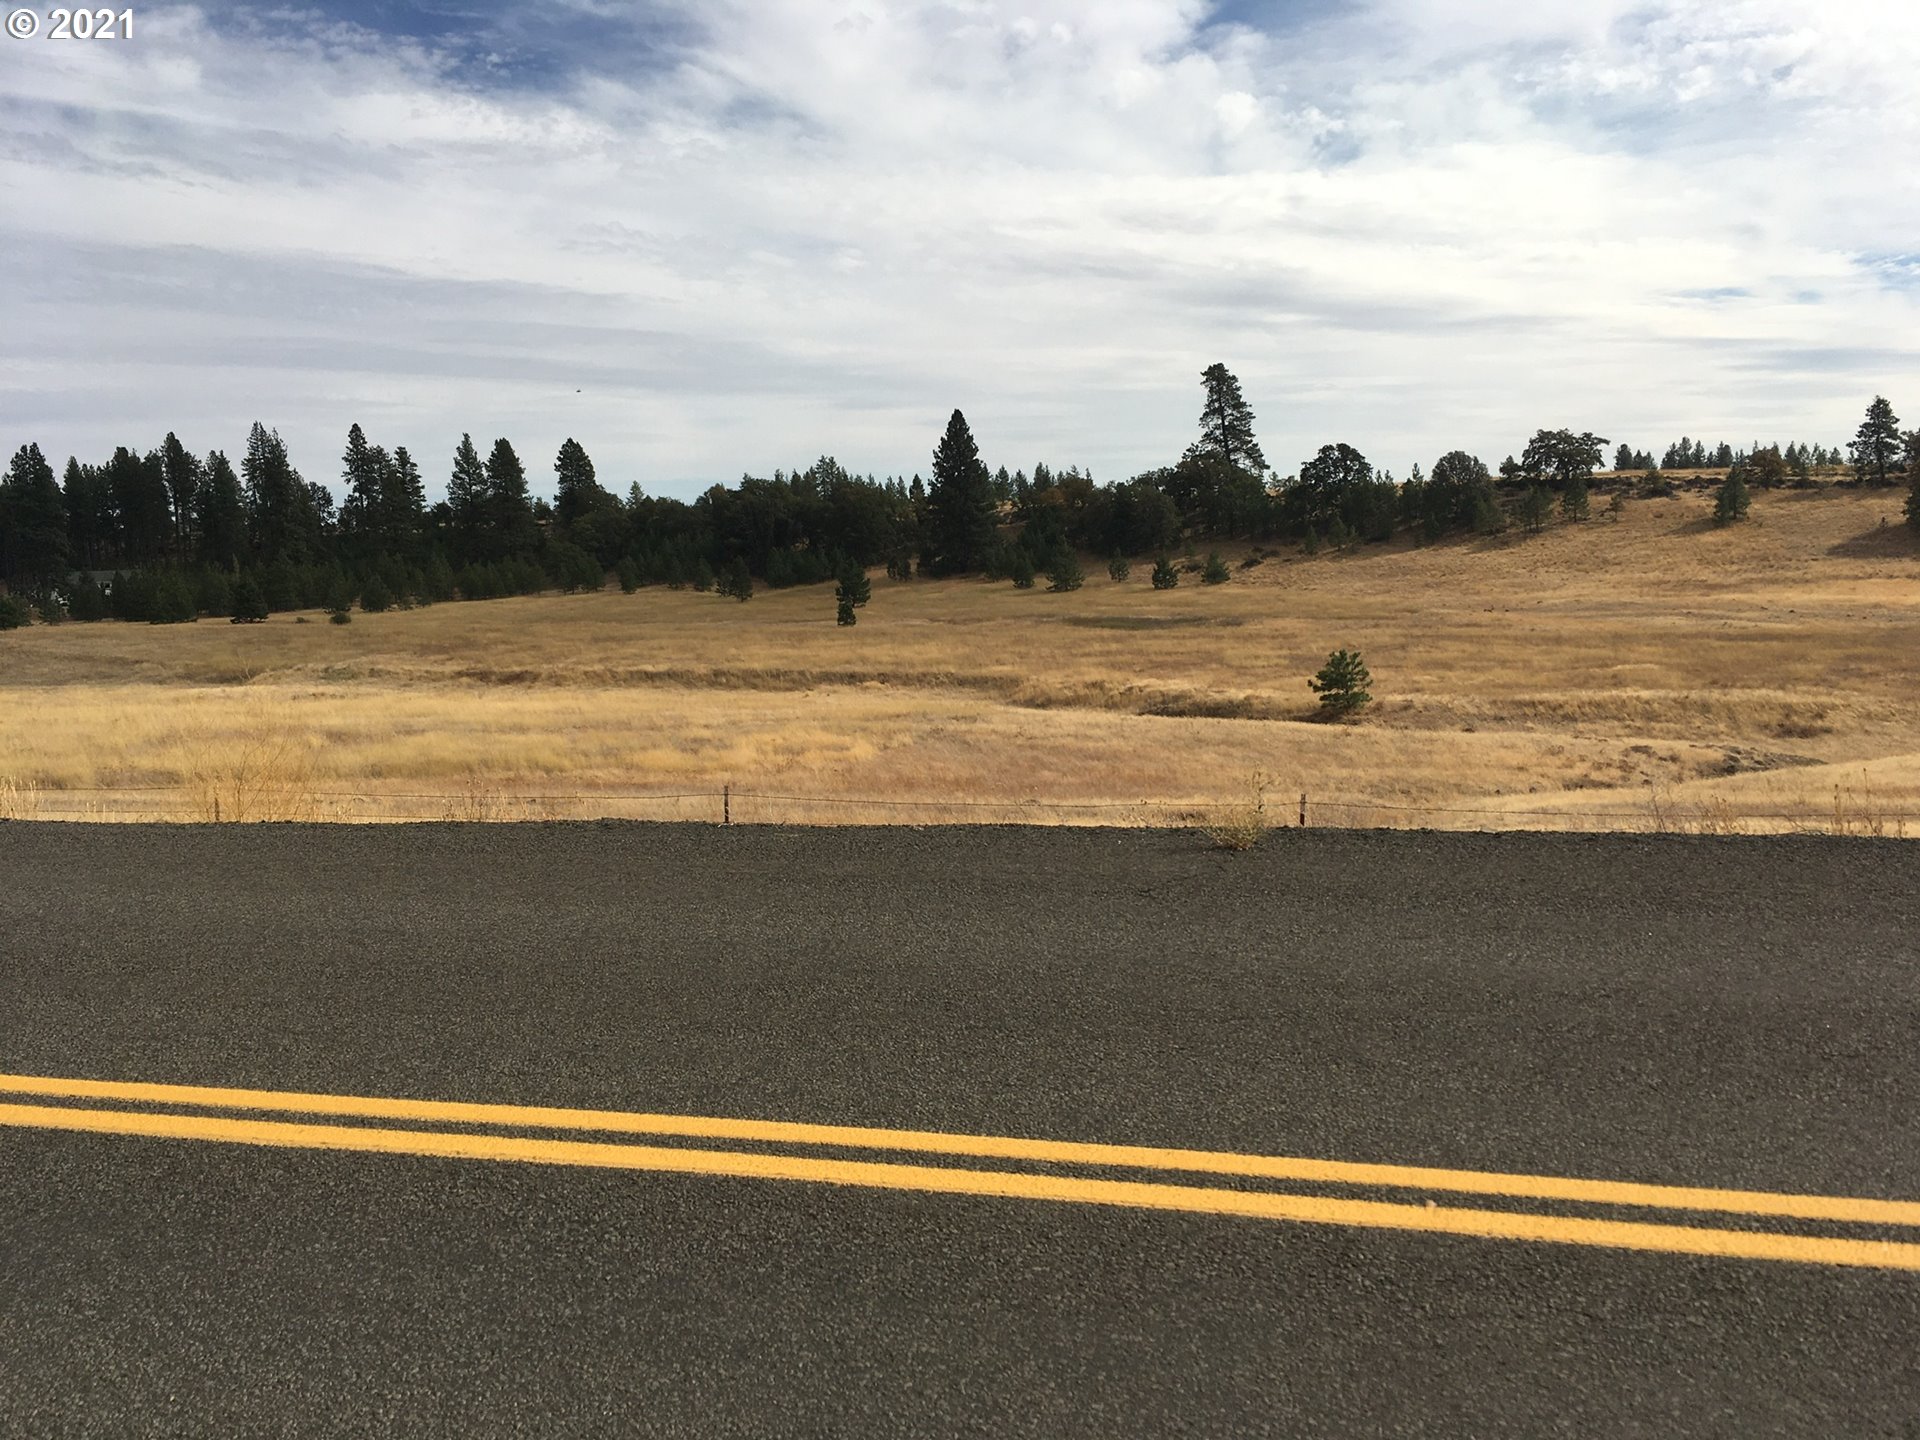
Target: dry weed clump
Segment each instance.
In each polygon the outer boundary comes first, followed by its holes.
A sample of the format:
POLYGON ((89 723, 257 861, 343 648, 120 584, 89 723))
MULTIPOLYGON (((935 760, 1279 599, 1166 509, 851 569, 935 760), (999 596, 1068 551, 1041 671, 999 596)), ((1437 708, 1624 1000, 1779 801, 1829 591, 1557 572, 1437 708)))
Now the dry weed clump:
POLYGON ((183 788, 192 817, 205 822, 261 822, 324 819, 325 815, 312 792, 318 738, 289 708, 258 697, 248 697, 234 720, 186 745, 183 788))
POLYGON ((1248 779, 1246 794, 1241 801, 1220 808, 1202 832, 1216 848, 1237 851, 1251 849, 1275 825, 1266 808, 1266 794, 1273 785, 1273 777, 1263 772, 1257 772, 1248 779))
POLYGON ((1843 783, 1836 783, 1827 829, 1832 835, 1883 838, 1905 838, 1907 831, 1907 817, 1893 812, 1875 796, 1867 777, 1863 771, 1858 789, 1843 783))

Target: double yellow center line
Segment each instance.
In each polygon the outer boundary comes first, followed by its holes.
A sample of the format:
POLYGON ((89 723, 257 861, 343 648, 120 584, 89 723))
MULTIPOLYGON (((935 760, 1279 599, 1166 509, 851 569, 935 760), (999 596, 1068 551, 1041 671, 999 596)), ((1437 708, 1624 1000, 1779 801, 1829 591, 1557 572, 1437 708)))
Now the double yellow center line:
POLYGON ((59 1103, 0 1103, 0 1126, 168 1139, 732 1177, 1136 1208, 1709 1256, 1920 1271, 1920 1242, 1734 1227, 1731 1218, 1920 1230, 1920 1202, 1703 1188, 1205 1151, 740 1119, 8 1075, 0 1075, 0 1093, 59 1103), (1720 1217, 1711 1225, 1441 1204, 1433 1199, 1394 1200, 1150 1180, 823 1156, 807 1151, 819 1148, 1140 1171, 1156 1174, 1381 1190, 1674 1213, 1683 1220, 1720 1217), (786 1147, 778 1151, 548 1138, 509 1133, 530 1129, 786 1147), (469 1127, 465 1129, 388 1128, 368 1121, 469 1127), (333 1123, 253 1118, 262 1114, 324 1117, 333 1123))

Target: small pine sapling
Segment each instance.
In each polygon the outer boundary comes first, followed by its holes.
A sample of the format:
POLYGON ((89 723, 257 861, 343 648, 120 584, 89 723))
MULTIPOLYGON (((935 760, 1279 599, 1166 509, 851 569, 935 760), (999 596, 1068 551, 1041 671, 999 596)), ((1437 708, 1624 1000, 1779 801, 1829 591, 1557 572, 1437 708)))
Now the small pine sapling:
POLYGON ((1326 664, 1308 684, 1318 696, 1324 713, 1337 718, 1356 712, 1373 699, 1367 688, 1372 679, 1359 652, 1342 649, 1331 653, 1326 664))

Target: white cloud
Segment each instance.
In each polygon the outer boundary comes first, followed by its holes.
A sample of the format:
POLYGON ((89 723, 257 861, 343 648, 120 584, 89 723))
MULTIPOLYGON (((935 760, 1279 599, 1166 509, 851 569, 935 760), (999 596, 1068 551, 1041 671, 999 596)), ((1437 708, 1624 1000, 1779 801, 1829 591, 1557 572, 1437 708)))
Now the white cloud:
POLYGON ((1920 24, 1906 6, 1777 0, 1626 6, 1580 0, 1378 0, 1286 33, 1210 26, 1198 0, 704 1, 675 15, 700 38, 667 52, 580 56, 555 84, 483 87, 439 49, 330 24, 281 38, 239 33, 188 7, 145 10, 137 45, 41 46, 0 76, 0 181, 11 198, 8 247, 37 261, 0 306, 12 358, 0 364, 0 423, 64 455, 153 442, 168 427, 196 446, 236 445, 255 416, 281 426, 311 476, 328 476, 349 421, 436 460, 463 431, 512 434, 531 458, 578 434, 610 477, 692 485, 834 452, 859 469, 921 469, 950 407, 965 407, 993 462, 1080 461, 1110 479, 1178 454, 1192 430, 1201 367, 1222 358, 1243 378, 1270 456, 1287 469, 1324 440, 1348 439, 1397 470, 1460 444, 1497 459, 1539 424, 1577 424, 1656 450, 1680 432, 1838 440, 1876 388, 1920 413, 1920 353, 1911 265, 1920 201, 1906 176, 1920 113, 1920 24), (64 252, 112 269, 91 280, 64 252))

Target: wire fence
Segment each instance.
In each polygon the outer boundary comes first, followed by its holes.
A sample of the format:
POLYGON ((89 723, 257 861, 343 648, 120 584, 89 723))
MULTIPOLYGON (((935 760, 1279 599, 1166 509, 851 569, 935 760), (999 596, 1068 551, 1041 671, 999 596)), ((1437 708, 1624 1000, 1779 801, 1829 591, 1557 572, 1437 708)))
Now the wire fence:
POLYGON ((1169 797, 1117 800, 812 794, 736 787, 729 782, 668 790, 575 789, 515 792, 480 783, 446 791, 319 788, 280 783, 36 788, 0 779, 0 820, 221 823, 298 822, 338 823, 525 822, 580 820, 656 820, 736 825, 993 824, 1229 829, 1255 833, 1284 828, 1527 830, 1714 834, 1793 833, 1920 837, 1920 809, 1893 809, 1868 794, 1836 789, 1831 802, 1790 808, 1746 809, 1720 798, 1688 801, 1653 791, 1639 808, 1426 804, 1395 800, 1268 792, 1235 798, 1169 797))

